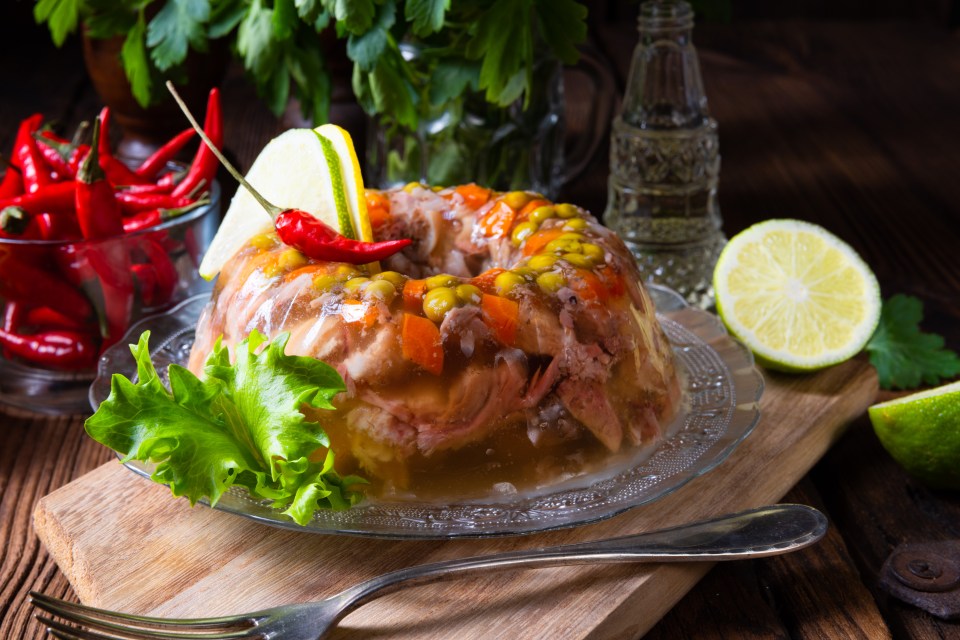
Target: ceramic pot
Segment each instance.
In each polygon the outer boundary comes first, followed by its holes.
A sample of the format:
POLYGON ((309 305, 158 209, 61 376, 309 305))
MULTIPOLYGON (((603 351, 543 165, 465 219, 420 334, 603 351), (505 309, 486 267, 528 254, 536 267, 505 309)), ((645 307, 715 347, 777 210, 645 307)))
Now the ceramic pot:
MULTIPOLYGON (((104 104, 110 107, 113 120, 122 132, 116 154, 128 161, 137 161, 146 157, 172 136, 189 125, 172 98, 168 96, 146 108, 142 107, 132 95, 130 84, 123 69, 120 54, 124 38, 120 36, 104 39, 90 38, 84 28, 82 40, 85 64, 95 89, 104 104)), ((190 52, 183 64, 188 80, 185 84, 178 84, 178 89, 193 113, 202 120, 208 93, 211 87, 219 85, 225 75, 229 58, 229 51, 225 43, 213 41, 207 53, 190 52)))

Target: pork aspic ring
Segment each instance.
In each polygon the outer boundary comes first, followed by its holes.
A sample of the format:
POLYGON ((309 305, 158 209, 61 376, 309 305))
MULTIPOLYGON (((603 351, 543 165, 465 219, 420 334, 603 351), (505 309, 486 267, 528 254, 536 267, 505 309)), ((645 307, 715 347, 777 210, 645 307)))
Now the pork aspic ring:
POLYGON ((587 212, 571 204, 554 204, 536 194, 517 191, 500 194, 472 184, 433 190, 417 185, 365 194, 376 239, 413 238, 413 244, 382 262, 382 271, 344 263, 314 261, 280 242, 272 232, 252 238, 224 267, 199 324, 189 367, 197 374, 218 336, 231 349, 256 329, 269 336, 290 332, 286 353, 317 358, 338 369, 348 389, 334 400, 338 410, 317 416, 329 436, 339 472, 360 474, 373 481, 367 493, 379 497, 434 499, 527 491, 603 468, 656 444, 680 408, 680 388, 672 352, 624 243, 587 212))

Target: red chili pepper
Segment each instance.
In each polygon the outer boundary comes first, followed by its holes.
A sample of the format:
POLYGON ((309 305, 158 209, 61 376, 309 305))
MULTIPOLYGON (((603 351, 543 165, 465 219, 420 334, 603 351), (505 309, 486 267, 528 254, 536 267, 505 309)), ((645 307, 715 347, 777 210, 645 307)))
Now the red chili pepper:
MULTIPOLYGON (((196 153, 187 174, 171 193, 175 196, 185 196, 190 194, 204 181, 209 185, 214 179, 218 166, 218 160, 207 144, 201 144, 196 153)), ((210 142, 219 149, 223 143, 223 133, 221 107, 218 88, 212 88, 209 94, 203 130, 210 142)))
POLYGON ((55 330, 40 332, 32 335, 0 330, 0 344, 11 353, 28 361, 45 366, 67 369, 79 369, 92 367, 97 362, 98 352, 95 338, 89 334, 75 331, 55 330))
POLYGON ((37 149, 33 135, 39 128, 42 122, 42 115, 37 113, 23 120, 20 124, 16 138, 12 161, 20 170, 25 193, 33 193, 51 182, 49 170, 43 162, 42 157, 37 149))
POLYGON ((198 207, 209 203, 209 200, 200 200, 179 208, 163 209, 163 208, 140 212, 124 218, 123 223, 125 233, 130 233, 155 226, 167 220, 175 218, 188 212, 198 207))
POLYGON ((410 239, 403 239, 378 242, 363 242, 347 238, 310 214, 299 210, 290 209, 284 211, 276 218, 275 227, 282 242, 299 250, 310 258, 321 260, 362 264, 385 259, 412 243, 410 239))
POLYGON ((82 238, 82 232, 77 221, 75 216, 58 214, 54 215, 47 213, 43 213, 33 217, 39 230, 40 236, 43 240, 78 240, 82 238))
POLYGON ((57 173, 61 179, 71 179, 75 177, 77 166, 69 163, 76 149, 71 143, 60 138, 48 130, 41 130, 33 133, 37 148, 47 165, 57 173))
POLYGON ((72 317, 59 312, 49 307, 35 307, 27 310, 22 317, 22 325, 33 327, 38 327, 48 329, 60 329, 89 330, 93 328, 89 323, 83 323, 72 317))
POLYGON ((166 250, 153 238, 147 237, 142 240, 139 247, 147 257, 155 276, 155 293, 153 304, 162 305, 168 303, 174 294, 179 281, 179 275, 175 266, 166 250))
POLYGON ((152 265, 146 264, 136 264, 131 267, 132 272, 134 276, 139 294, 139 298, 145 307, 152 307, 157 305, 157 276, 156 271, 152 265))
POLYGON ((94 143, 99 153, 99 163, 111 185, 133 185, 146 183, 150 181, 139 176, 121 161, 113 156, 110 148, 109 135, 110 109, 105 106, 101 111, 99 118, 101 125, 101 132, 99 139, 95 134, 94 143))
POLYGON ((5 199, 14 197, 23 193, 23 185, 20 170, 4 157, 0 156, 0 160, 6 166, 2 181, 0 181, 0 199, 5 199))
POLYGON ((0 200, 0 208, 11 206, 21 207, 32 213, 48 212, 53 213, 69 213, 73 211, 75 204, 76 184, 72 181, 66 181, 52 184, 37 192, 15 196, 4 200, 0 200))
POLYGON ((45 270, 16 257, 9 249, 6 253, 0 253, 0 273, 5 274, 0 280, 0 296, 7 300, 15 300, 53 308, 63 313, 84 319, 94 317, 93 309, 86 297, 74 287, 45 270))
POLYGON ((75 201, 77 217, 84 238, 91 239, 108 237, 123 234, 123 226, 120 208, 114 196, 114 192, 98 160, 99 148, 98 140, 103 139, 98 119, 94 125, 94 144, 90 152, 80 167, 75 181, 76 187, 75 201))
POLYGON ((115 197, 124 215, 131 215, 142 212, 157 209, 177 209, 189 206, 197 200, 193 196, 174 196, 170 194, 155 194, 132 193, 124 191, 116 191, 115 197))
MULTIPOLYGON (((27 305, 18 301, 8 301, 4 308, 3 315, 2 330, 10 332, 17 332, 24 321, 27 310, 27 305)), ((5 347, 2 351, 5 358, 9 359, 13 356, 5 347)))
POLYGON ((195 133, 192 128, 188 128, 183 131, 172 138, 149 157, 135 170, 136 175, 144 179, 153 180, 177 155, 195 135, 195 133))

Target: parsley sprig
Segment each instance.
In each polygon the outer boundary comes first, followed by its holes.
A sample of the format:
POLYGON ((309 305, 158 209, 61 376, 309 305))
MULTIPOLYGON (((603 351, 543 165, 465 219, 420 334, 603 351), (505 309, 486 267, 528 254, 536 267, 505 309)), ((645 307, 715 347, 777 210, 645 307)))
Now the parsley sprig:
POLYGON ((945 348, 945 341, 940 335, 921 332, 919 325, 923 317, 923 304, 918 298, 899 294, 891 297, 883 303, 879 325, 866 346, 870 361, 877 370, 880 386, 885 389, 910 389, 918 387, 922 384, 935 385, 960 373, 960 357, 954 352, 945 348))
POLYGON ((214 40, 227 39, 257 87, 258 93, 276 114, 283 112, 292 94, 300 100, 304 113, 319 123, 328 120, 331 83, 319 33, 334 24, 338 38, 347 40, 347 53, 354 63, 353 87, 367 113, 380 115, 413 129, 423 114, 468 86, 483 92, 490 103, 506 105, 530 92, 534 61, 540 46, 568 64, 577 60, 576 45, 586 39, 586 8, 575 0, 39 0, 35 7, 35 20, 47 23, 54 43, 59 47, 83 20, 92 38, 124 37, 121 58, 136 99, 144 106, 165 96, 161 78, 180 75, 189 50, 206 51, 214 40), (431 62, 431 89, 421 90, 422 83, 400 52, 399 44, 412 38, 427 45, 431 62))

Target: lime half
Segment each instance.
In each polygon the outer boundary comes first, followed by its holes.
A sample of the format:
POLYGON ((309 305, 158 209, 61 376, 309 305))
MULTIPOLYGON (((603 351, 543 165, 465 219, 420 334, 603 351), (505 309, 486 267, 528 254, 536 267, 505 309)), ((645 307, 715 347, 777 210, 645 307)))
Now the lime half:
POLYGON ((881 301, 878 283, 870 269, 849 245, 821 227, 797 220, 775 219, 756 224, 732 238, 720 255, 714 274, 714 286, 718 313, 728 330, 752 350, 761 364, 770 368, 792 372, 811 371, 844 361, 860 352, 873 333, 879 320, 881 301))
POLYGON ((880 442, 893 458, 911 474, 932 487, 960 490, 960 381, 872 406, 867 411, 880 442))

